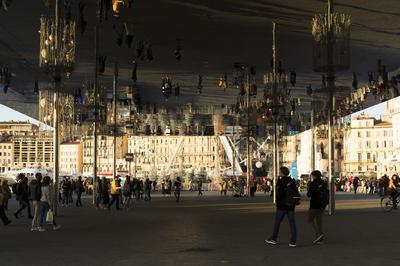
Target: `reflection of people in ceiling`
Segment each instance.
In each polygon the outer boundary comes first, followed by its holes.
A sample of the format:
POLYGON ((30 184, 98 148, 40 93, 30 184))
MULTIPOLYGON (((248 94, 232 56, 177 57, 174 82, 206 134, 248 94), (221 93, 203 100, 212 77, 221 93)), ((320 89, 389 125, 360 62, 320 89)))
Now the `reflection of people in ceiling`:
POLYGON ((322 158, 326 157, 323 155, 325 154, 324 149, 324 145, 321 141, 320 145, 320 149, 322 157, 322 158))

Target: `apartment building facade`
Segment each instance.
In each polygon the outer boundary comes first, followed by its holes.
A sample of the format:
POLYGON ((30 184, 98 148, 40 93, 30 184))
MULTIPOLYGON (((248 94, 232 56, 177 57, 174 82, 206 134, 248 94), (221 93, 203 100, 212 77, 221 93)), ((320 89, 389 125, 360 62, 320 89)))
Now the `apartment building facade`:
POLYGON ((14 146, 12 141, 8 140, 9 141, 4 140, 6 141, 0 141, 0 173, 3 173, 11 170, 11 168, 13 165, 14 146))
POLYGON ((68 175, 81 175, 83 171, 83 146, 81 142, 75 141, 65 142, 60 144, 60 173, 68 175))
POLYGON ((140 170, 148 173, 153 171, 162 172, 169 172, 169 170, 187 169, 202 170, 208 171, 215 168, 217 156, 217 146, 218 144, 216 136, 130 136, 128 143, 128 152, 134 154, 136 164, 140 166, 140 170))
POLYGON ((394 155, 392 122, 386 121, 381 121, 367 115, 362 114, 352 119, 350 125, 344 129, 344 174, 355 174, 376 177, 379 165, 381 162, 386 160, 394 155))
POLYGON ((13 168, 23 168, 27 167, 32 168, 48 168, 53 167, 54 162, 53 139, 53 135, 49 132, 41 132, 36 134, 20 135, 15 135, 12 137, 13 147, 14 152, 13 155, 13 168))
MULTIPOLYGON (((111 176, 113 172, 114 154, 114 136, 98 136, 98 146, 97 153, 98 151, 97 164, 97 171, 98 175, 103 176, 111 176)), ((82 171, 83 175, 88 176, 93 176, 93 157, 94 145, 93 136, 82 138, 83 157, 82 158, 82 171)), ((128 147, 127 136, 116 137, 116 154, 117 174, 126 174, 128 173, 125 160, 126 153, 128 152, 128 147)))

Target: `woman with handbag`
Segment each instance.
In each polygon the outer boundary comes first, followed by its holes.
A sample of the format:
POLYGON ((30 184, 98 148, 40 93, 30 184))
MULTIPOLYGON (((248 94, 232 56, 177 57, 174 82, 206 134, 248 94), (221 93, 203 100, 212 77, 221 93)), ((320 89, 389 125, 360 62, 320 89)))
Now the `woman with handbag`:
POLYGON ((39 224, 40 226, 38 231, 42 232, 47 230, 44 227, 45 222, 52 223, 53 227, 53 230, 58 230, 61 226, 56 224, 56 222, 55 217, 51 214, 53 214, 52 207, 53 209, 53 187, 51 183, 51 180, 49 176, 46 176, 43 178, 41 190, 42 194, 40 201, 40 215, 39 224))

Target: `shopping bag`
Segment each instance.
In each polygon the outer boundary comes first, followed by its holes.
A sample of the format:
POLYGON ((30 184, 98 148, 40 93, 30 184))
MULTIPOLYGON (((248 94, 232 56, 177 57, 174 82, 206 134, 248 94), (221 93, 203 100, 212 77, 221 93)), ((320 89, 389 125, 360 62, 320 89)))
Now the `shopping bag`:
POLYGON ((46 222, 49 223, 53 223, 54 215, 53 216, 53 211, 51 210, 50 209, 47 213, 46 218, 46 222))

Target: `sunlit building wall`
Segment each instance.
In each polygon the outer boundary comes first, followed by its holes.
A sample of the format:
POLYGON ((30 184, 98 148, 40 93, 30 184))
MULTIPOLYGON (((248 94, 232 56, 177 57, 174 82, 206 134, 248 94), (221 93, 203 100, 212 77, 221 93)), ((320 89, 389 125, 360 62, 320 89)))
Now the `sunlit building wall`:
POLYGON ((83 150, 82 143, 80 142, 65 142, 60 145, 60 170, 61 174, 74 175, 78 174, 82 174, 83 168, 83 150))
POLYGON ((138 172, 139 171, 148 172, 155 171, 160 172, 167 171, 168 168, 177 170, 179 169, 210 170, 215 167, 215 158, 217 146, 216 137, 212 136, 130 136, 128 143, 128 151, 134 154, 138 172))
POLYGON ((344 159, 345 175, 356 174, 375 177, 380 163, 392 157, 394 153, 392 123, 385 121, 381 121, 367 115, 362 114, 352 119, 352 120, 348 127, 344 129, 344 159))
POLYGON ((6 140, 2 141, 0 139, 0 173, 3 173, 11 170, 11 168, 13 165, 13 153, 14 155, 13 149, 14 145, 13 144, 10 140, 6 140))
MULTIPOLYGON (((97 171, 100 176, 111 176, 113 172, 114 144, 114 140, 113 136, 98 136, 98 146, 97 171)), ((86 137, 82 139, 83 149, 83 162, 82 169, 83 175, 88 176, 93 176, 93 137, 86 137)), ((117 174, 122 174, 126 173, 127 169, 126 170, 125 156, 128 151, 128 147, 127 136, 121 137, 116 137, 116 148, 117 170, 117 174)))
POLYGON ((13 168, 23 168, 27 167, 32 168, 48 168, 53 167, 53 135, 49 132, 42 132, 40 133, 27 135, 13 136, 12 140, 14 147, 13 168))

